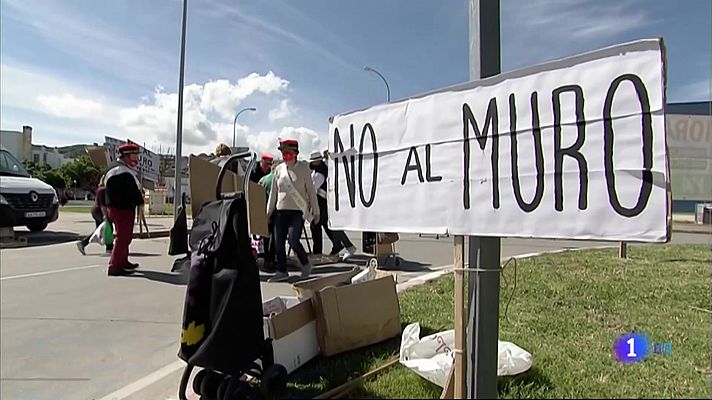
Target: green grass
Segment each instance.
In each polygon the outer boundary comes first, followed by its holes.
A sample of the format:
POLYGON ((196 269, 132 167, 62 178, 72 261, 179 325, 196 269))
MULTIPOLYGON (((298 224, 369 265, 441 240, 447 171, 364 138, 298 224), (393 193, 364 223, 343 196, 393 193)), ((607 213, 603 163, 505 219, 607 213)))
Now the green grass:
MULTIPOLYGON (((543 256, 518 262, 516 287, 505 317, 505 307, 512 294, 514 268, 510 265, 504 270, 500 298, 499 340, 511 341, 532 354, 534 367, 518 377, 498 378, 499 398, 621 398, 626 397, 671 398, 710 398, 710 314, 693 308, 710 309, 710 248, 703 245, 661 245, 657 246, 629 246, 629 260, 618 260, 616 250, 590 250, 543 256), (621 366, 612 356, 612 345, 617 336, 632 331, 642 331, 654 342, 672 341, 673 355, 651 355, 645 362, 621 366)), ((295 397, 314 396, 381 365, 391 356, 398 354, 400 337, 386 342, 328 358, 319 357, 296 371, 291 377, 290 390, 295 397)), ((421 336, 453 327, 453 277, 447 276, 400 295, 402 323, 421 322, 421 336)), ((379 377, 351 393, 351 398, 438 398, 442 390, 398 363, 379 377)))

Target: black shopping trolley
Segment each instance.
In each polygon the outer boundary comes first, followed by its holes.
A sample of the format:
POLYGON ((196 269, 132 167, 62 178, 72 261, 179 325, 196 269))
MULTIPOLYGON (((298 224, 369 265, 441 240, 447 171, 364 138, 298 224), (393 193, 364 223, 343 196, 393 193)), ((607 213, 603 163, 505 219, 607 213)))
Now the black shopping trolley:
POLYGON ((221 169, 216 182, 216 200, 203 205, 194 220, 190 236, 191 264, 189 281, 186 292, 179 356, 187 365, 181 379, 179 393, 180 399, 186 399, 186 390, 193 367, 202 367, 193 380, 193 390, 204 398, 223 400, 250 398, 272 398, 278 396, 286 386, 287 372, 283 366, 275 364, 271 340, 264 335, 263 324, 262 298, 258 268, 251 249, 249 230, 247 178, 241 191, 222 193, 222 181, 230 165, 238 159, 250 157, 250 169, 258 159, 253 152, 244 152, 230 157, 221 169), (259 380, 259 386, 250 385, 250 380, 259 380))

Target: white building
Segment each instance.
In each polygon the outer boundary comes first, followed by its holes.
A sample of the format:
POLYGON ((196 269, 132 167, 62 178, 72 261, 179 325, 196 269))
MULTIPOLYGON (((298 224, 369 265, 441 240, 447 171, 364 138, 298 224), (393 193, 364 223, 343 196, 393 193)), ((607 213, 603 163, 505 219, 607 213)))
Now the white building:
POLYGON ((31 161, 38 165, 47 164, 53 169, 59 168, 62 165, 72 161, 60 154, 58 148, 32 144, 32 127, 28 126, 23 126, 23 131, 8 131, 6 130, 0 131, 0 144, 21 161, 31 161))
POLYGON ((69 163, 71 160, 63 156, 59 151, 57 147, 50 147, 42 145, 32 145, 32 158, 29 160, 38 165, 47 164, 53 169, 57 169, 63 165, 69 163))
POLYGON ((17 158, 21 161, 32 160, 32 128, 29 126, 23 126, 23 131, 10 131, 4 130, 0 131, 0 144, 17 158))

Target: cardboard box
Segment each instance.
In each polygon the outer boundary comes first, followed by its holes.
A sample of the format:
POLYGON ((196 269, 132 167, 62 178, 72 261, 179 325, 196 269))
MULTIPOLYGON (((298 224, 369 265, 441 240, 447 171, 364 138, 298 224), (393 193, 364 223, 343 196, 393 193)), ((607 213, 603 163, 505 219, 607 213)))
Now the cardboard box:
POLYGON ((363 270, 355 267, 352 271, 296 283, 293 287, 301 299, 310 298, 316 315, 317 334, 322 355, 329 356, 388 340, 401 334, 400 312, 395 277, 383 271, 377 271, 376 279, 356 284, 350 284, 352 278, 363 270))
POLYGON ((273 339, 272 343, 275 362, 284 366, 289 374, 319 354, 319 346, 317 337, 316 324, 313 308, 310 301, 301 301, 295 297, 276 297, 263 303, 263 309, 267 309, 271 315, 263 317, 263 325, 265 336, 273 339), (280 313, 271 314, 276 310, 285 307, 280 313))
MULTIPOLYGON (((216 200, 215 188, 220 170, 219 166, 201 158, 191 155, 189 159, 189 181, 191 198, 192 216, 197 216, 202 206, 206 203, 216 200)), ((263 187, 253 182, 249 182, 248 188, 249 226, 251 235, 269 236, 266 212, 266 193, 263 187)), ((228 192, 242 191, 244 178, 228 170, 222 182, 222 192, 228 192)))

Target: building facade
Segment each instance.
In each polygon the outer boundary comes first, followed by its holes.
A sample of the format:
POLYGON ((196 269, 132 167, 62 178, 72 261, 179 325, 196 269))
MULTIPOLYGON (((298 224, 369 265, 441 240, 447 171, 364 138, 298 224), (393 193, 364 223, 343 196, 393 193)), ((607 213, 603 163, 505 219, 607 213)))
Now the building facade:
POLYGON ((0 131, 0 144, 21 161, 31 161, 38 165, 47 164, 54 170, 71 161, 60 153, 57 147, 53 147, 32 144, 32 126, 23 126, 22 131, 12 131, 6 130, 0 131))

